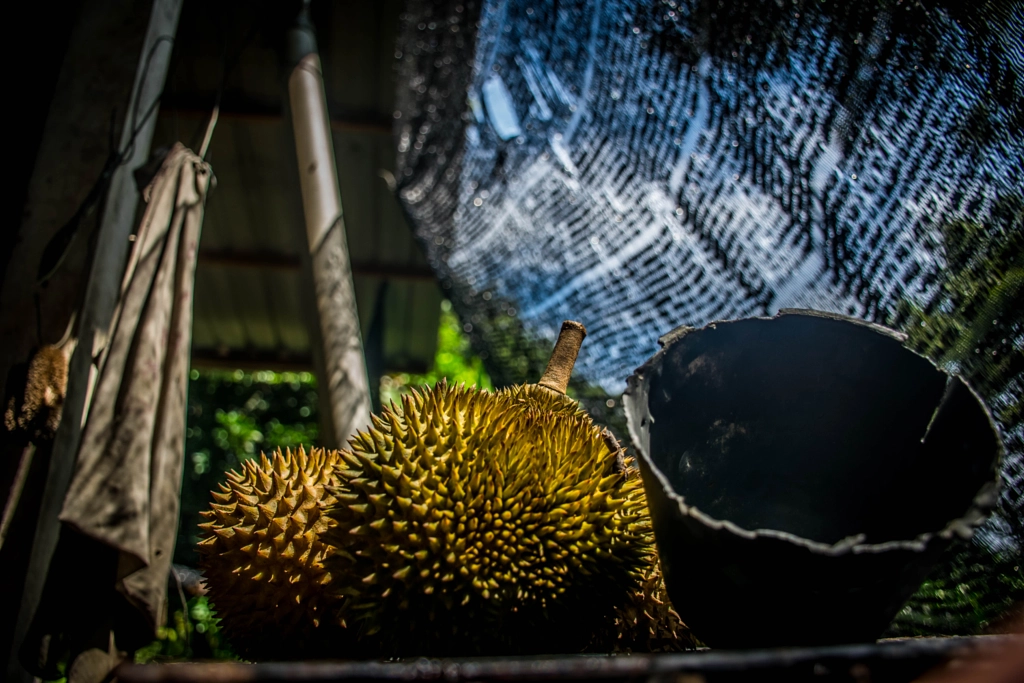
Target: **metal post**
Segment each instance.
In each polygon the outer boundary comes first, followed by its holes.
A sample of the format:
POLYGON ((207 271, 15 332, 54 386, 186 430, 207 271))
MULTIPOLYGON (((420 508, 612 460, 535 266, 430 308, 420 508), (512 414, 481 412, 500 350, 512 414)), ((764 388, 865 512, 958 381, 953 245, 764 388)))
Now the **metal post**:
POLYGON ((315 36, 309 19, 308 0, 304 4, 295 25, 288 33, 289 64, 293 65, 288 78, 288 96, 298 164, 309 256, 304 262, 314 282, 319 334, 312 335, 323 351, 314 355, 323 358, 318 380, 321 408, 326 414, 321 422, 329 431, 320 438, 324 446, 341 446, 356 430, 369 425, 370 403, 369 385, 364 358, 328 112, 315 36))

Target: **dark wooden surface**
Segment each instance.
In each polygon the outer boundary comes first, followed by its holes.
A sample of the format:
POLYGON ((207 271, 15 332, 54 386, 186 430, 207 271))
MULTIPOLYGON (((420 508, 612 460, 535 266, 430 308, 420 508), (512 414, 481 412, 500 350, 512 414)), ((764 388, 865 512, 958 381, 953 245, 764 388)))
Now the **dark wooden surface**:
POLYGON ((978 657, 1024 647, 1024 636, 985 636, 981 637, 929 638, 881 641, 877 643, 813 648, 789 648, 737 651, 709 650, 677 654, 604 656, 600 655, 436 660, 424 659, 395 662, 364 662, 318 661, 254 664, 227 662, 126 665, 119 670, 117 679, 123 683, 190 683, 202 681, 229 683, 248 681, 390 681, 413 680, 490 681, 561 680, 712 682, 781 680, 790 681, 912 681, 953 659, 978 657))

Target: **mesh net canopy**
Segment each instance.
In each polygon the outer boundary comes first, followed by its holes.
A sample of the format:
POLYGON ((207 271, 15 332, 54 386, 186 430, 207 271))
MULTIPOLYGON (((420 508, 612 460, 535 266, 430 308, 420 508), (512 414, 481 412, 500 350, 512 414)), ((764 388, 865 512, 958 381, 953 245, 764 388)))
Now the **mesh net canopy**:
POLYGON ((1024 596, 1024 454, 1024 64, 1022 3, 1007 0, 834 2, 772 1, 450 0, 412 4, 403 16, 398 45, 397 190, 404 209, 496 385, 536 380, 562 319, 581 320, 589 330, 573 386, 595 418, 621 430, 619 399, 627 376, 656 350, 659 336, 683 324, 698 327, 715 320, 775 314, 781 308, 812 308, 855 316, 905 331, 911 347, 970 380, 992 410, 1006 443, 1001 507, 970 543, 959 544, 889 629, 893 635, 975 633, 994 628, 1024 596))

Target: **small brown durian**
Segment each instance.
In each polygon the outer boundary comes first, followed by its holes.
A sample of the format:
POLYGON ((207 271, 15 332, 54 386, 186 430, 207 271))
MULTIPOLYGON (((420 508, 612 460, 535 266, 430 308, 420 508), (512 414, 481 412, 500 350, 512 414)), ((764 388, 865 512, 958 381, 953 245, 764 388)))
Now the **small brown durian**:
POLYGON ((333 550, 321 541, 328 522, 321 514, 321 504, 332 505, 336 501, 326 488, 339 457, 338 452, 315 448, 308 452, 301 448, 245 461, 240 472, 229 472, 218 493, 214 491, 211 509, 201 513, 207 521, 200 525, 205 537, 198 546, 209 597, 234 648, 248 659, 289 659, 308 655, 322 646, 326 622, 333 623, 331 599, 323 589, 329 578, 323 563, 333 550))
POLYGON ((4 415, 4 426, 10 432, 22 431, 31 440, 53 440, 59 425, 66 392, 68 369, 68 356, 64 349, 57 345, 44 345, 34 353, 25 370, 23 389, 16 395, 9 395, 4 415))

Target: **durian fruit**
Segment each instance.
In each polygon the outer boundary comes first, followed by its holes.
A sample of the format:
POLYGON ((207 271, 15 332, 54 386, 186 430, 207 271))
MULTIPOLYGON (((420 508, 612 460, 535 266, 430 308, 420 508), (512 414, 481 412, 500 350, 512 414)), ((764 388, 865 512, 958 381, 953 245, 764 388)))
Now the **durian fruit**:
POLYGON ((499 393, 507 396, 524 408, 581 416, 589 419, 589 415, 580 407, 579 403, 565 394, 578 352, 586 335, 585 326, 574 321, 564 321, 557 342, 541 379, 535 384, 524 384, 501 389, 499 393))
POLYGON ((321 541, 327 522, 319 507, 337 502, 325 487, 340 458, 337 451, 298 448, 243 462, 240 472, 229 472, 219 492, 214 492, 211 509, 201 513, 207 521, 199 526, 205 534, 198 547, 208 592, 227 636, 240 655, 249 659, 292 659, 316 652, 334 625, 332 599, 323 588, 329 578, 323 563, 333 550, 321 541))
POLYGON ((664 596, 637 474, 611 434, 598 428, 564 390, 585 330, 578 324, 566 323, 542 381, 490 393, 444 386, 418 393, 374 420, 374 428, 358 436, 350 453, 289 451, 246 463, 215 496, 200 547, 210 595, 237 652, 253 660, 326 656, 370 657, 385 654, 577 651, 590 639, 590 651, 643 651, 647 649, 681 649, 685 630, 664 596), (396 563, 410 565, 391 572, 391 587, 385 574, 366 582, 367 570, 396 563), (341 520, 340 532, 324 537, 330 519, 317 513, 326 506, 341 520), (367 504, 384 512, 359 529, 352 522, 368 511, 367 504), (455 549, 466 562, 455 571, 444 572, 455 549), (390 539, 373 553, 373 534, 390 539), (342 560, 328 560, 334 549, 325 540, 340 547, 342 560), (334 480, 343 499, 325 486, 334 480), (445 480, 444 460, 455 477, 445 480), (418 497, 410 489, 428 484, 418 497), (445 546, 452 549, 438 562, 445 546))
POLYGON ((584 331, 572 323, 564 329, 547 371, 538 385, 491 392, 442 383, 403 397, 401 406, 387 408, 352 439, 329 490, 337 502, 323 507, 332 521, 324 539, 335 551, 324 561, 330 576, 328 589, 341 598, 338 622, 358 638, 373 638, 381 654, 391 656, 579 652, 601 628, 614 620, 616 608, 627 604, 649 567, 653 540, 640 478, 621 468, 619 450, 611 448, 604 432, 563 393, 584 331))
POLYGON ((698 643, 669 601, 657 554, 652 552, 647 566, 642 573, 640 584, 630 591, 627 601, 616 607, 614 621, 607 624, 606 628, 597 634, 588 651, 597 652, 632 653, 675 652, 695 649, 698 643))

